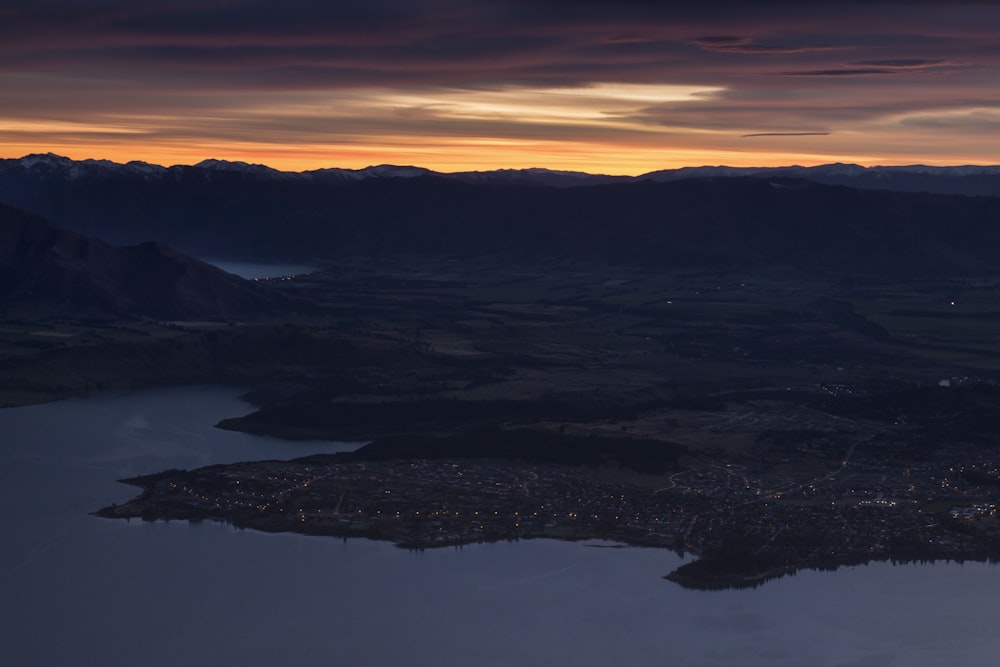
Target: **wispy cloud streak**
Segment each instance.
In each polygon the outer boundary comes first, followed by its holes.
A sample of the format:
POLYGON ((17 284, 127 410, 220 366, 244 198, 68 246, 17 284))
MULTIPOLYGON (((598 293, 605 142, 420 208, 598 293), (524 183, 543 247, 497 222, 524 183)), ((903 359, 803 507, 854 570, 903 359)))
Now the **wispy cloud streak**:
POLYGON ((764 132, 760 133, 753 133, 741 135, 743 138, 760 137, 787 137, 810 136, 827 136, 831 134, 830 132, 764 132))
POLYGON ((992 125, 1000 101, 1000 44, 995 34, 1000 8, 992 2, 738 2, 707 0, 691 6, 646 2, 490 0, 370 0, 364 3, 285 0, 279 8, 264 0, 176 0, 154 3, 119 0, 19 0, 0 9, 0 150, 8 156, 38 150, 165 161, 165 155, 256 160, 277 156, 285 167, 365 166, 351 160, 399 161, 420 158, 430 167, 480 168, 535 165, 633 173, 683 162, 725 161, 734 165, 837 160, 873 163, 997 161, 1000 139, 974 129, 992 125), (786 137, 780 142, 739 142, 745 137, 786 137))

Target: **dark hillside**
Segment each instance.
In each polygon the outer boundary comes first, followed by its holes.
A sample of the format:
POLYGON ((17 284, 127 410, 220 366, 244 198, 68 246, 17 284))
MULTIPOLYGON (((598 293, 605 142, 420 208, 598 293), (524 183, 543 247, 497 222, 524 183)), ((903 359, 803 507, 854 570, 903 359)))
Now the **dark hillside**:
POLYGON ((218 321, 254 319, 292 310, 295 306, 288 298, 262 285, 249 282, 182 254, 160 243, 148 242, 132 247, 118 248, 52 225, 43 219, 0 205, 0 307, 13 310, 26 305, 33 309, 46 308, 66 314, 89 316, 144 317, 173 320, 205 320, 218 321))

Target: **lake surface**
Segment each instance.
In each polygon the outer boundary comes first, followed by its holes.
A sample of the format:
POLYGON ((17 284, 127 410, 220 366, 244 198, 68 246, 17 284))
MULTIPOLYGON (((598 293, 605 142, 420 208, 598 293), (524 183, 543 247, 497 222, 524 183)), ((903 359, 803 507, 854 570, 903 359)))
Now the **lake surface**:
POLYGON ((921 666, 994 664, 1000 648, 1000 570, 984 564, 908 566, 872 565, 827 572, 803 572, 748 591, 690 592, 660 578, 681 561, 669 551, 639 548, 606 548, 546 540, 471 546, 413 553, 380 542, 258 533, 212 523, 114 521, 88 516, 88 512, 136 494, 114 479, 166 469, 263 458, 285 458, 354 447, 335 443, 293 443, 213 429, 216 420, 250 411, 232 388, 204 387, 115 394, 0 411, 0 519, 5 536, 0 545, 0 651, 4 664, 24 666, 297 665, 635 665, 921 666))
POLYGON ((199 258, 204 262, 230 273, 246 279, 255 279, 278 278, 309 273, 318 270, 315 266, 296 264, 261 263, 213 258, 199 258))

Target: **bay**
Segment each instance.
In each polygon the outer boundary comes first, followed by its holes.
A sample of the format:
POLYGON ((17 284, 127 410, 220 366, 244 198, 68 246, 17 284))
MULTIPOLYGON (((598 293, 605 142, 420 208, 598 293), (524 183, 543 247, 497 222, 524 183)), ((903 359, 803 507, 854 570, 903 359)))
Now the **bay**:
POLYGON ((251 411, 234 387, 197 387, 114 394, 0 411, 0 629, 4 663, 20 665, 370 665, 817 665, 822 666, 991 664, 1000 647, 1000 579, 996 567, 978 563, 893 566, 883 563, 824 572, 803 572, 749 591, 687 591, 661 578, 683 561, 665 550, 540 540, 410 552, 382 542, 256 533, 214 523, 112 521, 89 516, 95 508, 129 499, 137 491, 114 480, 160 470, 255 459, 282 458, 354 448, 355 443, 294 443, 214 429, 217 420, 251 411))

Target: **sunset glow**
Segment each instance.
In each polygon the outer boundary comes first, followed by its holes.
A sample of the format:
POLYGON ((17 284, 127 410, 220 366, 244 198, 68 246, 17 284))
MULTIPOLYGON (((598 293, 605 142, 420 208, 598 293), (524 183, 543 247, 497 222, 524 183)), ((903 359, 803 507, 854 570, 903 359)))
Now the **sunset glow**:
POLYGON ((992 3, 831 3, 742 5, 714 0, 684 10, 637 3, 426 2, 331 3, 329 8, 295 0, 278 7, 252 0, 202 4, 180 0, 154 5, 110 0, 89 4, 53 0, 0 11, 0 158, 48 151, 72 157, 187 165, 208 158, 239 160, 290 170, 392 163, 418 165, 442 171, 535 167, 621 174, 695 165, 768 166, 852 161, 862 164, 992 164, 1000 162, 1000 45, 988 26, 1000 26, 1000 9, 992 3))

